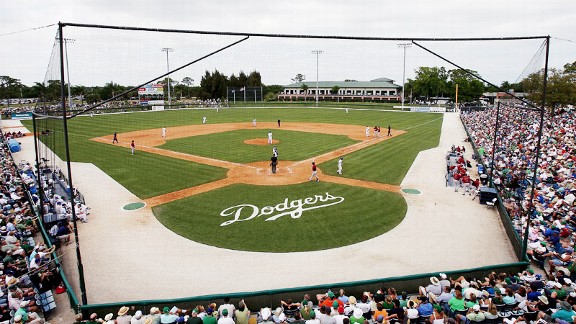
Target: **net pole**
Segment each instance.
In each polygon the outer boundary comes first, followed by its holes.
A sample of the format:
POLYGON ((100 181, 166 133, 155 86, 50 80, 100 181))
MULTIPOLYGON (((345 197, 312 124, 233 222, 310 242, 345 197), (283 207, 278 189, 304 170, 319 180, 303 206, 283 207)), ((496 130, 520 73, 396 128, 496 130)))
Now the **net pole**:
POLYGON ((546 48, 545 63, 543 79, 543 86, 542 101, 540 111, 540 120, 538 134, 538 141, 536 151, 536 155, 533 174, 531 188, 531 193, 530 195, 528 213, 526 219, 526 228, 525 228, 522 246, 522 257, 526 256, 528 240, 529 230, 531 223, 531 218, 533 211, 534 207, 534 203, 535 189, 537 177, 537 171, 539 166, 539 162, 541 147, 541 142, 543 130, 543 126, 545 114, 545 108, 547 97, 547 86, 548 70, 549 56, 550 40, 550 36, 547 36, 546 43, 546 48))
POLYGON ((61 92, 63 128, 66 157, 67 173, 69 185, 69 190, 68 194, 70 202, 72 206, 71 210, 73 223, 73 227, 76 245, 75 247, 76 251, 78 272, 79 272, 79 281, 81 293, 81 298, 82 304, 86 305, 88 303, 86 294, 85 281, 81 256, 78 232, 77 223, 77 218, 74 206, 74 188, 72 178, 69 144, 68 135, 66 110, 65 101, 64 69, 64 59, 63 55, 64 47, 63 24, 59 22, 60 44, 60 66, 61 88, 61 92))

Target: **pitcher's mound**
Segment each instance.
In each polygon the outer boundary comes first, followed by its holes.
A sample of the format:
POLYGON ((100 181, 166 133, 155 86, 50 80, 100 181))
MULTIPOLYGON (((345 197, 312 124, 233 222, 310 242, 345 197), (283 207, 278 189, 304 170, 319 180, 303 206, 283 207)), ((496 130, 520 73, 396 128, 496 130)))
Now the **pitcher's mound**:
MULTIPOLYGON (((243 143, 253 145, 269 145, 268 142, 269 141, 265 138, 257 138, 255 139, 251 139, 243 141, 243 143)), ((273 139, 272 144, 278 144, 279 142, 279 140, 274 140, 273 139)))

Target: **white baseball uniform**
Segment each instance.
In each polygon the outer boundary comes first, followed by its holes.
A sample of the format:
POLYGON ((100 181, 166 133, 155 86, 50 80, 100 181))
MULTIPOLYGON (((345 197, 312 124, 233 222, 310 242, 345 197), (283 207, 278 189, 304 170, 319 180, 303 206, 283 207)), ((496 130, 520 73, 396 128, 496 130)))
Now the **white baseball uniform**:
POLYGON ((343 159, 339 159, 338 162, 338 168, 337 173, 341 175, 342 173, 343 159))
POLYGON ((202 124, 206 124, 207 118, 204 116, 202 119, 202 124))
POLYGON ((270 130, 268 133, 268 144, 272 144, 273 142, 272 136, 272 132, 270 130))
POLYGON ((162 129, 162 136, 163 138, 166 137, 166 129, 164 126, 162 129))

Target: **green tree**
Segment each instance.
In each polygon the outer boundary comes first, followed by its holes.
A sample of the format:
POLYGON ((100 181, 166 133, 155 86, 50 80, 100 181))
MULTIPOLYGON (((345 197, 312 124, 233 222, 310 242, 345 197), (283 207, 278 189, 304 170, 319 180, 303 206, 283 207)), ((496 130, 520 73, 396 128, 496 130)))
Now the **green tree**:
POLYGON ((284 86, 280 85, 270 85, 264 87, 264 91, 266 100, 276 100, 279 93, 280 93, 284 90, 284 86))
POLYGON ((300 87, 300 88, 303 92, 304 96, 304 101, 308 100, 307 99, 307 91, 309 88, 307 84, 303 83, 300 87))
MULTIPOLYGON (((456 84, 458 84, 458 102, 468 102, 477 101, 480 97, 484 91, 484 84, 478 79, 474 77, 465 71, 460 69, 456 69, 448 72, 450 80, 448 83, 449 90, 448 92, 452 100, 455 100, 456 92, 456 84)), ((469 71, 475 75, 478 75, 478 72, 474 71, 469 71)))
POLYGON ((330 94, 338 94, 338 93, 340 89, 340 87, 338 86, 333 86, 335 87, 332 87, 330 92, 332 93, 330 94))
POLYGON ((260 73, 256 71, 253 71, 248 75, 247 80, 247 86, 255 87, 259 87, 263 86, 262 82, 261 81, 261 77, 260 73))
POLYGON ((296 83, 300 83, 304 81, 306 79, 305 75, 298 73, 295 77, 291 79, 292 81, 292 82, 296 83))
POLYGON ((416 75, 414 80, 409 79, 408 83, 415 97, 422 97, 430 101, 430 97, 439 96, 444 96, 449 91, 448 80, 448 73, 444 67, 421 67, 415 71, 416 75))
POLYGON ((19 79, 17 79, 7 76, 0 76, 0 88, 2 92, 1 98, 7 99, 14 98, 19 98, 21 93, 22 85, 19 79))
POLYGON ((199 95, 200 99, 216 99, 218 98, 223 99, 226 95, 226 89, 228 80, 226 76, 222 74, 217 70, 211 73, 208 70, 202 78, 200 83, 201 91, 199 95))
MULTIPOLYGON (((576 103, 576 75, 572 72, 570 65, 564 66, 569 68, 564 70, 558 69, 550 69, 548 73, 548 78, 547 101, 546 105, 550 108, 557 106, 564 106, 576 103)), ((527 98, 537 105, 541 104, 543 92, 543 70, 532 74, 531 74, 522 81, 522 84, 527 94, 527 98)))
POLYGON ((189 99, 190 97, 190 88, 194 81, 192 78, 188 77, 184 77, 181 83, 185 85, 186 85, 187 95, 186 95, 189 99))

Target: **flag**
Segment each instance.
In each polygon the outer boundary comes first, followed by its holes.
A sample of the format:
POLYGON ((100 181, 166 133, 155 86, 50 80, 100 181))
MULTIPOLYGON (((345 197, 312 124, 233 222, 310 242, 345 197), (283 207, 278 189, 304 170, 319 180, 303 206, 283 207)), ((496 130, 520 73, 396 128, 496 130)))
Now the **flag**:
POLYGON ((243 88, 240 88, 240 91, 245 91, 245 87, 241 87, 243 88))

